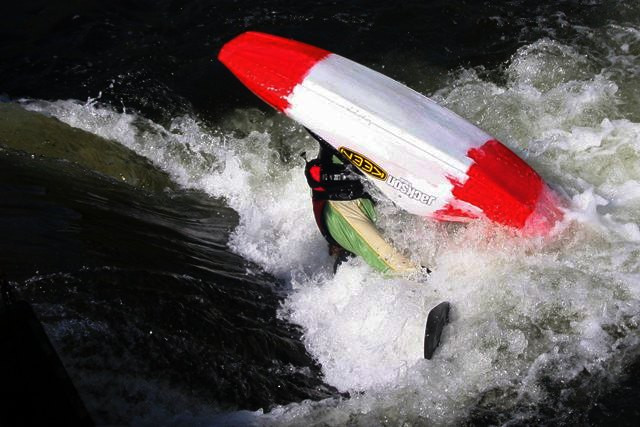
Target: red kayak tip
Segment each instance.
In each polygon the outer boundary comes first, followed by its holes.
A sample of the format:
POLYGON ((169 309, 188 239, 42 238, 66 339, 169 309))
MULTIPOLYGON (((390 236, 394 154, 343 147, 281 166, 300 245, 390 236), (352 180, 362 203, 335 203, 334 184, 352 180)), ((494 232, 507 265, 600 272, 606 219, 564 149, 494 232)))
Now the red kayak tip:
POLYGON ((289 105, 287 99, 297 84, 303 80, 314 65, 329 55, 328 51, 300 42, 268 34, 257 32, 245 32, 225 44, 219 52, 218 59, 245 85, 260 98, 278 110, 283 112, 289 105))
MULTIPOLYGON (((559 208, 560 200, 547 186, 542 179, 528 164, 497 140, 491 140, 480 147, 471 149, 467 156, 475 161, 466 173, 468 179, 463 183, 451 178, 450 182, 454 185, 452 192, 456 200, 461 200, 480 208, 488 219, 500 224, 523 230, 528 234, 537 235, 546 235, 563 216, 559 208)), ((470 215, 449 205, 437 212, 436 216, 444 219, 470 215)))

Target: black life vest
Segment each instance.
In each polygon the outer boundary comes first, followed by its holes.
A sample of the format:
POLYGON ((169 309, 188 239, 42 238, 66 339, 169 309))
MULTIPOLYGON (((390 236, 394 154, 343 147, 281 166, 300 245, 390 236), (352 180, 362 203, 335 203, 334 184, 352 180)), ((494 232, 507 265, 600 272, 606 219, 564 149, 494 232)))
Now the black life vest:
POLYGON ((359 198, 366 197, 365 191, 359 176, 355 173, 349 165, 323 161, 321 157, 307 162, 305 169, 305 174, 308 184, 312 190, 312 196, 314 200, 353 200, 359 198))
POLYGON ((327 200, 352 200, 369 196, 365 191, 359 176, 352 166, 342 159, 339 153, 325 141, 314 135, 320 142, 320 152, 318 158, 306 162, 305 173, 308 185, 312 188, 312 200, 315 220, 318 227, 325 238, 330 244, 339 245, 330 235, 323 218, 323 212, 327 200), (334 162, 334 156, 336 161, 341 163, 334 162))

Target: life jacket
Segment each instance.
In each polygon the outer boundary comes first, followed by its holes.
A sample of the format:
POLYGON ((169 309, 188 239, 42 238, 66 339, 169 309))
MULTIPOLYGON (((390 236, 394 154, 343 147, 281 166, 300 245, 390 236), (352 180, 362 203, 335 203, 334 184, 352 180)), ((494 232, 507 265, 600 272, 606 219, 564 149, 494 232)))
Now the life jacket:
POLYGON ((319 158, 307 162, 305 169, 305 174, 308 184, 312 190, 312 196, 314 200, 353 200, 359 198, 366 197, 366 193, 358 175, 347 165, 324 161, 319 158))
POLYGON ((323 212, 327 200, 353 200, 358 198, 369 197, 365 191, 359 177, 352 169, 349 164, 345 164, 340 160, 336 151, 331 149, 334 152, 327 153, 328 148, 321 145, 321 152, 318 158, 306 162, 305 173, 308 185, 312 188, 312 199, 314 215, 317 226, 327 241, 331 244, 339 245, 331 236, 327 228, 323 218, 323 212), (334 155, 336 160, 341 163, 334 162, 334 155))

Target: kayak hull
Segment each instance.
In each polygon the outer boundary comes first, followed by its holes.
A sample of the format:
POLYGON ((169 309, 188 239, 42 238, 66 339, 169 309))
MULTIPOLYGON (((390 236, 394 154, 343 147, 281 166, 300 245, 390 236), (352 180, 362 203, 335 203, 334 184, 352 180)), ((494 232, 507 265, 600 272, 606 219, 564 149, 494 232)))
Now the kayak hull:
POLYGON ((540 234, 548 232, 562 216, 559 199, 532 168, 504 145, 483 130, 419 93, 384 75, 331 52, 303 43, 263 33, 247 32, 233 39, 222 48, 219 58, 247 87, 266 102, 325 139, 361 170, 388 197, 401 208, 413 214, 451 221, 468 221, 475 218, 486 218, 500 224, 540 234))

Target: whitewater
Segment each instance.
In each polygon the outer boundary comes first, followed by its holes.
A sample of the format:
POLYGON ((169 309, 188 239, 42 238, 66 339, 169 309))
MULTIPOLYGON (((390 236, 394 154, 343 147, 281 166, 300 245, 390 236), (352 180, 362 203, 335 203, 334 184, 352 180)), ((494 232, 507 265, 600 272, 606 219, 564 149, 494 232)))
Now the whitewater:
POLYGON ((321 365, 325 381, 350 396, 325 400, 297 402, 253 412, 227 413, 207 421, 218 424, 294 425, 333 424, 374 425, 457 424, 484 407, 511 414, 511 422, 531 420, 544 408, 551 408, 556 422, 572 422, 579 401, 591 401, 620 380, 626 367, 640 356, 640 228, 640 91, 635 83, 640 72, 640 27, 629 24, 610 23, 599 28, 578 28, 575 42, 561 42, 547 36, 520 48, 492 76, 479 66, 442 73, 437 90, 426 92, 419 84, 426 65, 412 64, 416 89, 497 137, 537 170, 545 180, 569 201, 564 220, 550 236, 525 238, 508 229, 479 221, 464 225, 439 223, 402 212, 376 192, 381 229, 395 245, 415 261, 432 269, 433 274, 399 278, 382 277, 357 258, 341 266, 334 276, 325 243, 314 223, 300 152, 315 153, 316 144, 301 128, 282 116, 251 109, 231 111, 223 116, 205 120, 195 115, 176 116, 170 123, 156 123, 136 113, 102 103, 99 99, 46 101, 23 98, 19 105, 128 147, 170 175, 177 184, 219 198, 238 213, 240 219, 227 247, 286 284, 279 316, 302 327, 305 347, 321 365), (443 299, 452 302, 451 324, 445 328, 441 347, 431 361, 421 359, 424 324, 428 310, 443 299))

